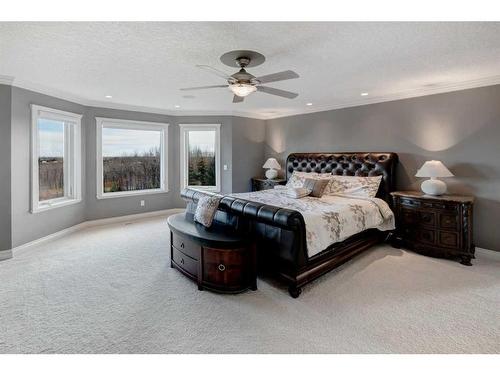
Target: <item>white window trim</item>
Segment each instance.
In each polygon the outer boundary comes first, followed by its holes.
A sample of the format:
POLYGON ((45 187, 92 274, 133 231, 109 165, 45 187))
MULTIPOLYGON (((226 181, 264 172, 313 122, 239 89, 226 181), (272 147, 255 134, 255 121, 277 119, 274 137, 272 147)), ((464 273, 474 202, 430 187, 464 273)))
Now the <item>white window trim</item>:
POLYGON ((117 119, 110 118, 96 117, 96 165, 97 199, 103 199, 152 194, 164 193, 168 192, 168 128, 169 124, 164 123, 117 119), (153 189, 130 191, 120 192, 104 193, 103 188, 103 167, 102 144, 102 130, 104 126, 108 127, 122 129, 145 130, 162 131, 161 154, 162 165, 161 170, 161 187, 158 189, 153 189))
MULTIPOLYGON (((33 104, 31 104, 31 152, 30 156, 31 160, 31 200, 30 213, 36 213, 70 205, 76 204, 82 201, 82 176, 81 127, 82 115, 33 104), (71 179, 65 172, 64 179, 65 188, 70 187, 71 191, 64 197, 56 198, 39 202, 39 176, 38 151, 39 147, 38 126, 38 118, 49 119, 71 123, 71 135, 68 140, 65 136, 65 160, 70 166, 70 170, 73 175, 71 179), (71 142, 68 148, 67 142, 71 142), (73 184, 68 183, 72 180, 73 184)), ((65 125, 65 132, 70 127, 65 125)))
POLYGON ((179 124, 180 130, 180 183, 181 189, 188 187, 216 192, 221 192, 221 174, 220 161, 221 157, 220 136, 220 130, 221 124, 179 124), (215 130, 216 134, 215 139, 216 163, 216 186, 188 186, 188 178, 187 169, 188 163, 187 146, 188 138, 186 137, 187 131, 192 130, 215 130))

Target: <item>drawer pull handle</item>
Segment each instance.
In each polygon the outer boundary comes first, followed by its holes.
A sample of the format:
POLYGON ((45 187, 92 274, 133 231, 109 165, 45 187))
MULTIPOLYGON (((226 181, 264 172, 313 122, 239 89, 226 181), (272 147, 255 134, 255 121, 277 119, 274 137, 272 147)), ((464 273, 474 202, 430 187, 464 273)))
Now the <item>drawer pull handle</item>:
POLYGON ((221 272, 225 271, 226 268, 224 264, 219 264, 218 267, 219 271, 221 271, 221 272))
POLYGON ((183 248, 184 248, 184 243, 181 243, 180 247, 183 248))
POLYGON ((184 264, 184 260, 185 259, 181 258, 181 264, 184 264))

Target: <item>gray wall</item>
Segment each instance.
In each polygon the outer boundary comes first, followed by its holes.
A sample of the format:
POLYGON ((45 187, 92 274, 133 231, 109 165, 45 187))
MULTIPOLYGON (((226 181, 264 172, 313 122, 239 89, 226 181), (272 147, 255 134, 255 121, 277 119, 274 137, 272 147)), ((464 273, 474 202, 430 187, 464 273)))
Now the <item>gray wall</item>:
POLYGON ((0 153, 2 162, 0 172, 0 202, 2 209, 0 215, 1 230, 0 249, 14 247, 72 226, 85 221, 173 208, 184 207, 185 203, 180 197, 180 136, 179 123, 221 123, 221 165, 227 165, 228 170, 221 170, 221 189, 224 194, 233 191, 233 181, 239 191, 245 191, 251 176, 257 173, 254 163, 261 164, 264 152, 265 121, 227 116, 174 116, 83 106, 34 92, 10 86, 0 86, 0 153), (169 189, 167 193, 142 195, 98 200, 96 194, 96 126, 95 117, 105 117, 143 121, 169 123, 168 165, 168 179, 169 189), (83 199, 81 203, 34 214, 30 213, 30 141, 31 111, 30 104, 36 104, 66 111, 83 114, 82 123, 83 199), (233 156, 233 143, 240 152, 233 156), (233 177, 233 163, 239 171, 233 177), (145 207, 140 206, 140 200, 145 200, 145 207), (251 126, 252 131, 246 126, 251 126), (233 134, 233 126, 236 130, 233 134))
POLYGON ((11 232, 11 86, 0 85, 0 251, 11 249, 12 245, 11 232))
MULTIPOLYGON (((78 204, 32 214, 30 208, 30 143, 31 111, 30 104, 36 104, 84 115, 85 107, 74 103, 15 87, 12 87, 12 121, 11 125, 12 147, 11 157, 12 169, 11 173, 12 185, 12 246, 14 247, 80 223, 85 220, 85 200, 78 204)), ((85 140, 86 128, 82 127, 82 154, 85 154, 85 140)), ((85 194, 85 185, 82 192, 85 194)), ((85 174, 82 180, 85 181, 85 174)))
POLYGON ((232 149, 233 147, 232 157, 233 161, 232 166, 232 192, 245 192, 251 189, 250 177, 263 175, 264 171, 261 166, 264 164, 265 142, 265 123, 260 120, 238 117, 233 117, 232 122, 232 149))
POLYGON ((283 162, 290 152, 373 151, 394 151, 400 155, 400 163, 397 173, 397 185, 399 189, 418 189, 422 180, 414 177, 416 170, 427 160, 434 159, 441 160, 456 176, 446 180, 449 192, 473 195, 477 198, 474 215, 475 242, 477 246, 500 251, 500 232, 497 228, 500 218, 500 85, 370 105, 275 119, 266 121, 266 157, 275 156, 283 162))

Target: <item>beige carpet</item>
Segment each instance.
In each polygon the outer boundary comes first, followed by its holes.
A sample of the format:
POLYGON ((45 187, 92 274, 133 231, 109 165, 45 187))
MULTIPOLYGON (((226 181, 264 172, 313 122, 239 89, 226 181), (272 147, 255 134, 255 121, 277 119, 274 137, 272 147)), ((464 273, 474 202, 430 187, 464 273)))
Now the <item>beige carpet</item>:
POLYGON ((500 253, 480 251, 472 267, 465 267, 455 262, 430 258, 384 246, 375 247, 306 288, 298 300, 291 299, 282 285, 272 280, 259 280, 259 290, 238 295, 222 295, 198 291, 195 285, 169 266, 168 233, 165 218, 154 218, 127 224, 119 224, 87 229, 36 248, 17 253, 13 259, 0 262, 0 352, 8 353, 500 353, 500 253))

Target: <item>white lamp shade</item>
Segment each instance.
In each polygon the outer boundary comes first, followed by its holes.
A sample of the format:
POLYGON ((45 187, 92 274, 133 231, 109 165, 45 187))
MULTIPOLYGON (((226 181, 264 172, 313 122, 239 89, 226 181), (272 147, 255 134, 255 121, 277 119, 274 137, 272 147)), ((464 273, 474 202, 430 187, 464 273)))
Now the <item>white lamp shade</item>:
POLYGON ((270 158, 268 159, 267 159, 263 166, 263 168, 277 169, 278 170, 282 168, 275 158, 270 158))
POLYGON ((440 177, 452 177, 454 176, 446 167, 441 161, 432 160, 430 161, 426 161, 423 165, 417 172, 415 176, 418 177, 429 177, 433 178, 440 177))

